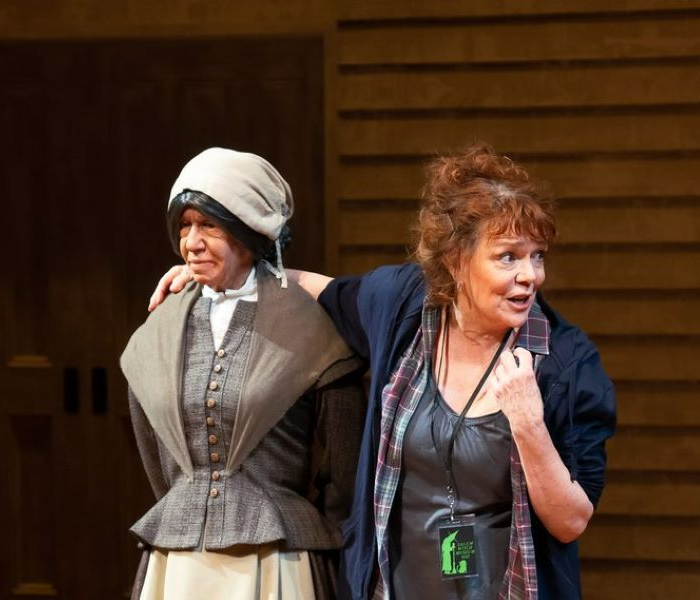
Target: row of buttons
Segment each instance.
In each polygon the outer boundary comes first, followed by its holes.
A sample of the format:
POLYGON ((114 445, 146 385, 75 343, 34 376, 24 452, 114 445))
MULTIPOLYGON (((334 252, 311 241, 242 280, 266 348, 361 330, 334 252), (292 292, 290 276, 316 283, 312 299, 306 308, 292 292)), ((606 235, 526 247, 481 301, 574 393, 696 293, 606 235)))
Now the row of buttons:
MULTIPOLYGON (((212 433, 208 435, 208 441, 209 445, 216 445, 219 440, 217 434, 212 433)), ((212 463, 217 464, 220 462, 220 456, 218 452, 210 452, 210 459, 212 463)), ((206 415, 206 425, 209 427, 216 427, 216 422, 213 416, 206 415)), ((206 402, 207 408, 212 409, 216 407, 218 402, 213 398, 208 398, 206 402)), ((211 474, 211 479, 215 482, 220 481, 221 475, 218 470, 214 470, 211 474)), ((210 490, 210 498, 217 498, 220 493, 218 488, 212 487, 210 490)), ((220 388, 217 381, 211 381, 208 386, 209 390, 214 391, 220 388)), ((223 348, 216 352, 216 357, 223 358, 227 352, 223 348)), ((220 373, 222 370, 222 365, 217 363, 213 368, 214 373, 220 373)))

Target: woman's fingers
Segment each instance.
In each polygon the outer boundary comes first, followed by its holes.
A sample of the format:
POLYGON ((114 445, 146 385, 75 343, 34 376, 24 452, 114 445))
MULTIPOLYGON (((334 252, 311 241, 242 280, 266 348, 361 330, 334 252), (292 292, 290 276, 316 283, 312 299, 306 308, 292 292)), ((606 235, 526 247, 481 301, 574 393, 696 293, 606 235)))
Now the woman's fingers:
POLYGON ((184 266, 180 266, 179 271, 173 279, 168 288, 170 292, 175 293, 181 292, 187 284, 192 278, 192 276, 187 267, 188 266, 184 266))
POLYGON ((530 379, 534 378, 532 354, 524 348, 516 348, 513 352, 509 351, 504 351, 501 355, 498 363, 493 373, 494 387, 494 393, 502 398, 512 394, 521 393, 524 386, 528 384, 530 379))
POLYGON ((513 352, 507 351, 502 353, 500 361, 494 372, 493 393, 501 409, 509 420, 512 428, 518 428, 524 426, 530 426, 534 423, 539 423, 542 418, 542 404, 541 397, 533 371, 533 358, 529 351, 523 348, 517 348, 513 352))
POLYGON ((159 281, 149 301, 148 311, 151 312, 162 302, 170 292, 178 292, 182 290, 191 277, 185 265, 177 265, 170 268, 159 281))
POLYGON ((518 347, 512 353, 515 359, 519 366, 523 368, 527 368, 531 370, 533 365, 533 358, 531 353, 526 349, 522 347, 518 347))
POLYGON ((517 368, 517 364, 515 358, 513 354, 510 350, 504 350, 501 354, 499 358, 499 366, 503 367, 505 371, 509 372, 517 368))

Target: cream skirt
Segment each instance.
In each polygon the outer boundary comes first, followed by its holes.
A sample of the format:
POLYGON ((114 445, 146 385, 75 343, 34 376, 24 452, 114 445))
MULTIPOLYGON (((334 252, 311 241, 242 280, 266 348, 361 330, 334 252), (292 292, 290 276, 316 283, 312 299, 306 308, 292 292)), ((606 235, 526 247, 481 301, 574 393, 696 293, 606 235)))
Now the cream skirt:
POLYGON ((155 549, 151 552, 140 600, 314 600, 314 590, 308 553, 304 551, 296 552, 280 552, 276 543, 260 546, 246 546, 219 552, 175 551, 161 551, 155 549))

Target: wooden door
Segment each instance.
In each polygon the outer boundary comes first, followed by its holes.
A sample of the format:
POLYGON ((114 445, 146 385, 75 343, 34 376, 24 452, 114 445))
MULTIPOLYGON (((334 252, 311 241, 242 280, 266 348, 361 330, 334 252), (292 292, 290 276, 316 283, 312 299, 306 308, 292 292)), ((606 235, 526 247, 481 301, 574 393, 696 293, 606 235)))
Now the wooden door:
POLYGON ((163 219, 170 185, 184 162, 207 146, 217 145, 255 152, 269 159, 292 184, 297 210, 287 264, 323 270, 321 45, 314 40, 207 41, 4 45, 0 50, 0 178, 5 198, 6 269, 0 293, 0 440, 0 524, 6 540, 1 552, 0 598, 52 596, 71 600, 128 597, 137 558, 135 544, 126 531, 153 501, 131 435, 123 381, 116 361, 132 330, 145 319, 147 298, 159 274, 176 260, 167 240, 163 219))

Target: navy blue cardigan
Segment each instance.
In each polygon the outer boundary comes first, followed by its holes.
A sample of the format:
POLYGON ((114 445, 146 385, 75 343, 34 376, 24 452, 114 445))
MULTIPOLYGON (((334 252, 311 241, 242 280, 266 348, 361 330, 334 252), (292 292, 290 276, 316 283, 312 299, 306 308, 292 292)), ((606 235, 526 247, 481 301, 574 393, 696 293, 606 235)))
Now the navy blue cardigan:
MULTIPOLYGON (((421 269, 415 264, 382 267, 361 277, 342 277, 331 282, 321 295, 319 301, 332 318, 341 334, 357 353, 370 362, 371 385, 352 510, 344 528, 345 545, 340 570, 338 598, 365 600, 371 595, 376 563, 376 549, 373 513, 373 487, 378 447, 381 410, 381 393, 401 355, 420 327, 425 290, 421 269)), ((551 325, 550 354, 542 360, 537 377, 544 404, 545 423, 556 448, 574 480, 578 481, 595 507, 603 490, 606 459, 604 443, 614 433, 616 408, 613 386, 603 369, 596 348, 583 332, 565 321, 539 297, 538 301, 551 325)), ((534 541, 540 600, 575 600, 581 597, 577 542, 564 544, 552 537, 532 510, 532 532, 534 541)))

